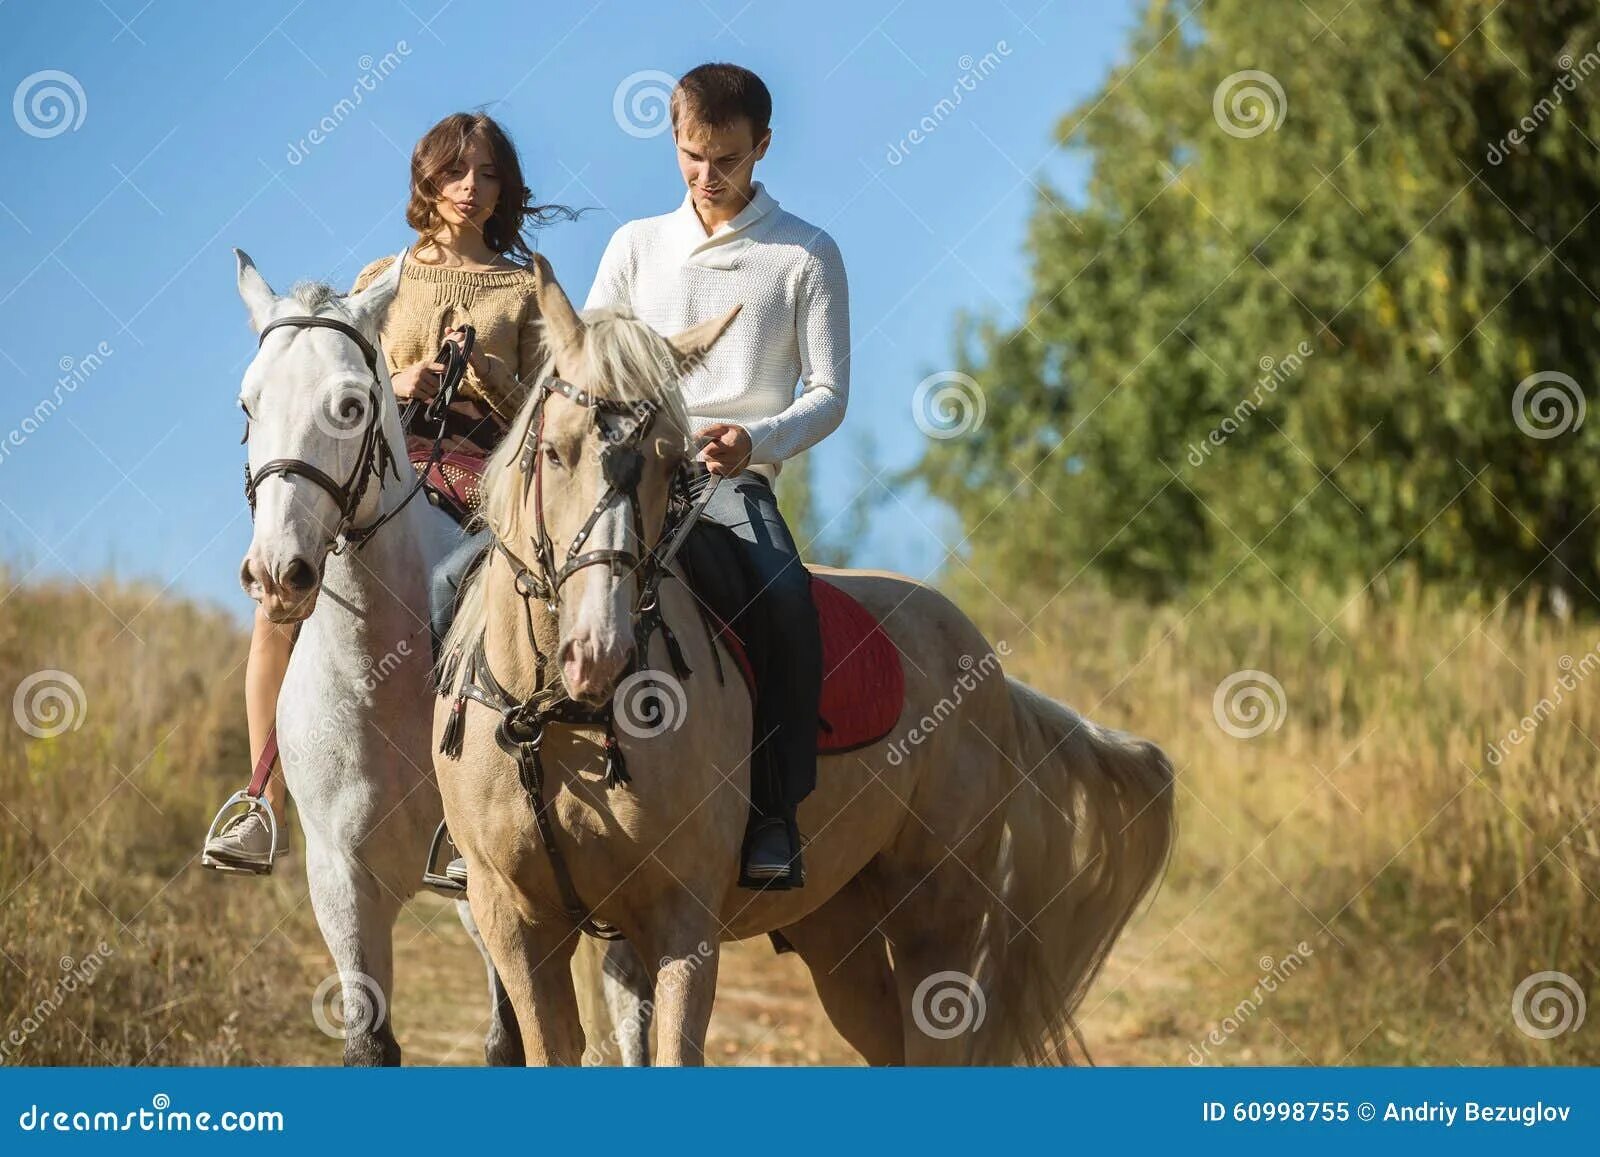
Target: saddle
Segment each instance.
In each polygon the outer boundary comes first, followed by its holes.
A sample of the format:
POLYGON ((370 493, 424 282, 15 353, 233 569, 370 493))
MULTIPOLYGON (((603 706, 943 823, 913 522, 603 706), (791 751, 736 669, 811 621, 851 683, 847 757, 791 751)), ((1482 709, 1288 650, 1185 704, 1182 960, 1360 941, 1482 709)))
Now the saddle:
MULTIPOLYGON (((822 643, 823 671, 818 726, 818 754, 836 754, 875 744, 893 728, 901 713, 904 695, 904 674, 898 650, 876 619, 845 591, 813 573, 810 586, 822 643)), ((760 587, 747 567, 742 543, 729 528, 702 519, 689 534, 679 555, 687 579, 714 634, 726 644, 753 700, 761 694, 757 672, 782 656, 772 656, 762 621, 760 587)))
POLYGON ((445 511, 459 525, 464 525, 481 500, 482 475, 487 459, 481 456, 458 452, 447 452, 434 456, 432 442, 415 437, 407 437, 408 457, 422 479, 423 491, 429 503, 445 511))

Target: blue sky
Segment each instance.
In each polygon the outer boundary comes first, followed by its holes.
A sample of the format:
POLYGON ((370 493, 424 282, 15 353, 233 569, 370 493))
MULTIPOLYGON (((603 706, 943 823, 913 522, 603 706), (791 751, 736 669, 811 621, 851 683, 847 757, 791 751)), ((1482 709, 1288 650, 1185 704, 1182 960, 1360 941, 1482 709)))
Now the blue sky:
MULTIPOLYGON (((775 94, 774 145, 757 174, 786 208, 829 230, 842 248, 852 288, 853 388, 846 425, 813 453, 823 519, 839 517, 878 472, 915 462, 925 442, 910 412, 918 381, 950 367, 952 320, 963 309, 1014 320, 1027 291, 1022 236, 1040 184, 1081 191, 1085 162, 1051 147, 1050 130, 1062 112, 1096 88, 1124 51, 1131 4, 1062 2, 741 4, 741 0, 533 5, 488 0, 219 4, 157 0, 0 4, 0 95, 12 95, 12 117, 0 117, 0 376, 0 557, 15 578, 113 573, 248 611, 234 575, 248 539, 235 393, 253 344, 233 283, 232 245, 246 249, 280 292, 298 278, 325 278, 346 287, 364 263, 409 243, 403 212, 409 151, 418 135, 446 112, 482 106, 512 131, 536 195, 594 211, 541 232, 539 244, 574 297, 581 298, 618 220, 666 212, 682 199, 669 133, 649 134, 649 96, 629 115, 628 92, 712 58, 734 60, 758 71, 775 94), (908 132, 927 116, 935 127, 908 148, 908 132), (333 127, 317 142, 310 134, 327 117, 333 127)), ((927 498, 866 490, 879 501, 855 561, 926 577, 939 566, 954 526, 927 498)))

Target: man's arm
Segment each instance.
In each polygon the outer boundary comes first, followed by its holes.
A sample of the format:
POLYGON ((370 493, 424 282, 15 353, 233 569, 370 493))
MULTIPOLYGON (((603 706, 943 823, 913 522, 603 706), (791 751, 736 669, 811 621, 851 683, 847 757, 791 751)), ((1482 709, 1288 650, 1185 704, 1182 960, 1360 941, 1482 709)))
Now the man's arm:
POLYGON ((629 288, 632 276, 630 247, 627 237, 628 226, 624 224, 615 231, 605 249, 583 309, 612 308, 632 311, 629 288))
POLYGON ((797 338, 801 364, 801 392, 785 410, 771 417, 755 420, 745 425, 752 442, 751 464, 778 463, 803 452, 837 429, 844 418, 848 401, 850 348, 847 281, 841 254, 832 239, 822 234, 800 275, 796 317, 797 338))

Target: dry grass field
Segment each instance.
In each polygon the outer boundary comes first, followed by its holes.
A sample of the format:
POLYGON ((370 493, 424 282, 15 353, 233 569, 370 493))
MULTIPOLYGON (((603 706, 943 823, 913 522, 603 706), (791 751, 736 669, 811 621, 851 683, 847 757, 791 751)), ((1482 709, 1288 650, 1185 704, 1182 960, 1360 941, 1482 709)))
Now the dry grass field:
MULTIPOLYGON (((1592 1025, 1545 1039, 1519 1029, 1512 996, 1530 974, 1558 970, 1589 992, 1600 969, 1600 682, 1599 629, 1538 616, 1528 601, 1474 607, 1400 587, 1349 601, 1300 595, 1153 609, 1085 592, 1039 604, 1029 624, 979 597, 960 596, 995 638, 1010 642, 1009 669, 1097 719, 1161 741, 1179 769, 1180 841, 1166 885, 1126 934, 1081 1013, 1094 1059, 1109 1064, 1600 1063, 1600 1031, 1592 1025), (1217 686, 1238 671, 1265 672, 1282 688, 1251 704, 1216 705, 1217 686)), ((244 640, 230 618, 132 585, 26 584, 0 571, 0 686, 14 715, 0 729, 0 1064, 337 1064, 341 1045, 315 1027, 310 999, 332 968, 312 919, 298 855, 268 881, 204 873, 194 855, 212 811, 246 768, 241 705, 244 640)), ((478 1064, 485 1004, 481 966, 447 902, 422 896, 402 916, 394 1020, 408 1063, 478 1064)), ((803 965, 755 941, 730 948, 710 1040, 713 1061, 728 1064, 851 1064, 857 1059, 822 1019, 803 965)), ((1528 996, 1526 1025, 1556 1007, 1528 996)))

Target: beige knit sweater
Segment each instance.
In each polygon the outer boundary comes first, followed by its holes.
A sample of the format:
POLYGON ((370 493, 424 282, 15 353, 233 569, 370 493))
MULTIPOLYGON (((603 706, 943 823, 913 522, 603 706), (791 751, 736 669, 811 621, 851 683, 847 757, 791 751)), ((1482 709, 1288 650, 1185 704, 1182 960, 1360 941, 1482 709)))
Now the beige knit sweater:
MULTIPOLYGON (((472 271, 425 265, 408 255, 402 268, 400 284, 381 331, 382 348, 391 373, 432 358, 438 351, 448 328, 469 324, 476 328, 475 348, 486 357, 489 372, 482 378, 469 367, 462 382, 461 395, 483 399, 503 421, 511 421, 528 393, 522 379, 530 379, 542 355, 535 276, 526 269, 472 271)), ((352 292, 360 291, 392 265, 395 258, 389 255, 366 266, 357 277, 352 292)))

